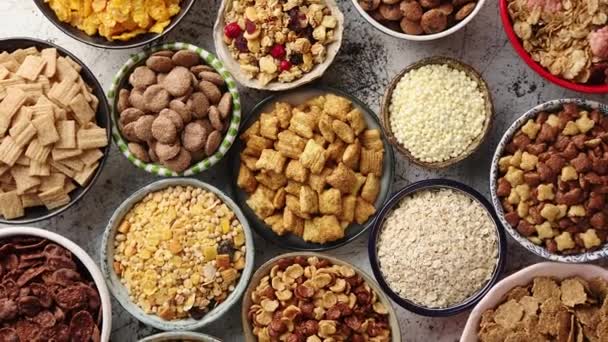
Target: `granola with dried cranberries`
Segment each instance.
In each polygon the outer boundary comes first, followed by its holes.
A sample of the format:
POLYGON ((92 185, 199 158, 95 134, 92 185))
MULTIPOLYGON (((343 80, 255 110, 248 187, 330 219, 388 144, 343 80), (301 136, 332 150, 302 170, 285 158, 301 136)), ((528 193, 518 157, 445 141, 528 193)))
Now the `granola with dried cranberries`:
POLYGON ((327 46, 335 40, 335 31, 338 26, 338 20, 323 0, 289 0, 285 1, 273 0, 235 0, 225 14, 224 41, 228 46, 233 58, 240 63, 242 71, 252 79, 256 79, 263 85, 276 81, 284 83, 288 83, 298 79, 312 70, 315 66, 324 62, 327 55, 327 46))

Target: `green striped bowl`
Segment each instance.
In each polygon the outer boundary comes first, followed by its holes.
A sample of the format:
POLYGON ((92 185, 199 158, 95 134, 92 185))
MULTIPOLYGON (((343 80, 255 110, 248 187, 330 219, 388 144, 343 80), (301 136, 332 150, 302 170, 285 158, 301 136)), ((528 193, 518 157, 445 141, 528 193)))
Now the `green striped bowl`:
POLYGON ((167 177, 190 176, 200 173, 209 169, 221 160, 227 153, 231 147, 237 136, 241 120, 241 104, 236 82, 220 60, 216 56, 201 48, 191 44, 179 42, 175 42, 155 46, 132 56, 121 68, 115 76, 111 86, 107 93, 108 100, 111 109, 112 123, 112 136, 114 141, 121 152, 130 162, 139 168, 158 176, 167 177), (162 50, 172 50, 176 51, 186 49, 198 53, 205 62, 212 67, 224 78, 227 87, 233 98, 233 110, 230 125, 216 153, 193 165, 188 169, 182 173, 177 173, 159 164, 151 163, 146 163, 138 159, 129 151, 127 146, 128 142, 124 139, 117 125, 120 114, 116 108, 120 87, 125 84, 130 74, 136 66, 140 65, 143 61, 153 53, 162 50))

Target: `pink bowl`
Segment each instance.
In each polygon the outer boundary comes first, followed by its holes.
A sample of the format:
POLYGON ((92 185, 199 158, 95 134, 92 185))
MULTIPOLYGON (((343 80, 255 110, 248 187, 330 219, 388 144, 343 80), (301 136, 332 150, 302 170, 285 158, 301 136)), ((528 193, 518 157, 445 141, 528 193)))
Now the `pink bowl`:
POLYGON ((522 43, 515 33, 511 19, 508 10, 508 0, 499 0, 500 13, 504 29, 510 42, 521 58, 525 61, 527 65, 544 78, 549 81, 557 85, 577 92, 603 94, 608 92, 608 84, 604 85, 587 85, 571 82, 553 75, 541 65, 532 59, 532 58, 523 47, 522 43))

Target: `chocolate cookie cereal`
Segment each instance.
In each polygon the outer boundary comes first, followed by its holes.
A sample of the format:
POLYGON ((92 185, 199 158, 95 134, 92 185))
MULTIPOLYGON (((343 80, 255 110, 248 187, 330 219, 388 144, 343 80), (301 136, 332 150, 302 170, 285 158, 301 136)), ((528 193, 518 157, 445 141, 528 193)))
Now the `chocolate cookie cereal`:
POLYGON ((127 140, 129 150, 139 161, 158 163, 175 172, 182 172, 189 168, 192 164, 210 156, 216 152, 230 123, 232 108, 232 96, 227 90, 223 78, 211 67, 204 64, 197 53, 187 50, 174 51, 164 50, 155 53, 139 66, 129 75, 127 87, 119 91, 117 106, 119 112, 118 125, 123 137, 127 140))
POLYGON ((102 316, 101 305, 99 294, 88 273, 68 250, 48 240, 36 237, 20 236, 0 240, 0 274, 2 278, 0 285, 0 341, 54 341, 58 342, 77 341, 99 341, 102 316))
POLYGON ((460 22, 470 15, 478 4, 475 0, 359 0, 359 5, 375 19, 382 24, 396 31, 401 31, 406 34, 414 35, 435 34, 446 30, 460 22))
POLYGON ((278 260, 267 276, 263 277, 251 294, 252 305, 248 309, 248 317, 253 327, 253 333, 259 341, 277 340, 294 342, 315 341, 390 341, 391 337, 387 304, 381 302, 378 296, 355 270, 348 266, 332 264, 329 260, 310 257, 297 256, 278 260))
POLYGON ((574 104, 565 104, 562 109, 555 113, 540 112, 535 119, 530 119, 515 135, 512 140, 505 148, 505 154, 499 161, 500 177, 497 183, 497 195, 502 202, 506 220, 521 234, 535 244, 545 246, 551 253, 574 254, 597 249, 605 243, 608 235, 608 210, 605 205, 608 192, 608 119, 597 110, 589 111, 574 104))

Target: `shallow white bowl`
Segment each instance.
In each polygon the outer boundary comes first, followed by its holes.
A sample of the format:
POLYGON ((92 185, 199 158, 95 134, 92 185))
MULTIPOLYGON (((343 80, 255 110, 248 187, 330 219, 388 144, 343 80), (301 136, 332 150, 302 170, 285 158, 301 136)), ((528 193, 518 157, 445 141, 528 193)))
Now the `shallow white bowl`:
POLYGON ((217 320, 233 306, 238 301, 245 290, 253 270, 255 251, 252 232, 244 215, 237 205, 226 195, 218 189, 197 179, 187 178, 174 178, 153 182, 133 194, 122 203, 114 213, 107 226, 103 236, 101 251, 101 268, 110 290, 119 303, 134 317, 145 324, 161 330, 197 330, 217 320), (226 300, 207 313, 202 319, 198 320, 191 318, 170 321, 162 319, 158 316, 145 313, 140 307, 131 301, 126 288, 121 282, 113 267, 114 257, 114 237, 123 218, 130 210, 136 204, 149 194, 172 186, 190 186, 203 189, 212 192, 232 210, 242 225, 245 236, 246 253, 245 257, 246 263, 233 292, 229 294, 226 300))
POLYGON ((193 332, 166 332, 153 335, 139 340, 139 342, 158 342, 173 341, 183 339, 190 341, 201 342, 222 342, 218 339, 209 335, 193 332))
POLYGON ((98 266, 88 254, 79 246, 70 240, 58 234, 43 229, 28 227, 10 227, 10 228, 0 228, 0 239, 8 238, 14 236, 34 236, 50 240, 67 249, 83 264, 93 280, 98 291, 100 297, 102 309, 102 323, 99 328, 101 333, 100 338, 100 342, 106 342, 110 341, 112 316, 111 301, 110 295, 103 276, 98 266))
POLYGON ((468 319, 460 340, 460 342, 471 342, 478 341, 477 332, 482 313, 489 309, 493 309, 504 300, 503 296, 514 287, 531 283, 534 277, 547 276, 561 279, 576 276, 586 279, 601 277, 608 280, 608 270, 598 266, 592 265, 568 264, 548 262, 543 262, 525 268, 505 278, 494 286, 476 306, 471 313, 468 319))
POLYGON ((452 34, 458 31, 465 26, 479 13, 485 2, 485 0, 477 0, 477 5, 471 14, 459 23, 444 31, 434 34, 412 35, 396 31, 384 25, 373 18, 359 5, 358 0, 352 0, 353 5, 362 16, 372 25, 377 29, 391 36, 402 39, 414 41, 429 41, 443 38, 452 34))

